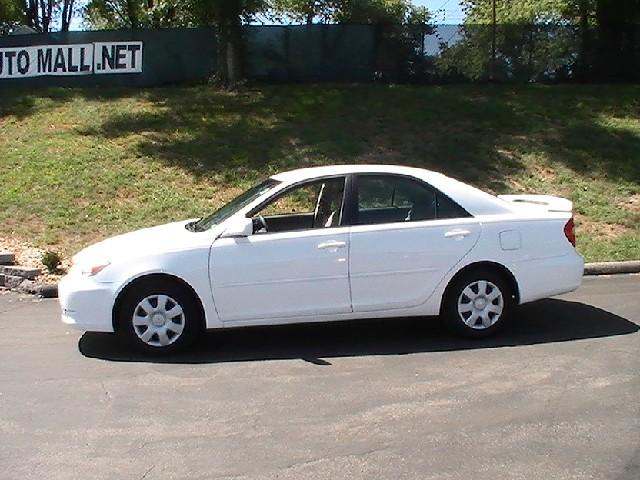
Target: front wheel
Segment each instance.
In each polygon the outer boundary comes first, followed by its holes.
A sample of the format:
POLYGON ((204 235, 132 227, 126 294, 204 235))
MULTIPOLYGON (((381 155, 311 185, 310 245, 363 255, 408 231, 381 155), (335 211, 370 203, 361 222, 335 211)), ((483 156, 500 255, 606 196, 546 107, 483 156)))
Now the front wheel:
POLYGON ((513 294, 509 285, 502 276, 490 271, 479 270, 462 276, 454 281, 449 290, 443 306, 443 312, 448 323, 456 332, 468 337, 485 337, 493 334, 502 327, 508 314, 514 303, 513 294))
POLYGON ((192 293, 185 287, 173 282, 153 279, 130 287, 122 301, 118 316, 119 331, 136 348, 148 353, 168 354, 182 350, 193 343, 201 324, 201 314, 192 293))

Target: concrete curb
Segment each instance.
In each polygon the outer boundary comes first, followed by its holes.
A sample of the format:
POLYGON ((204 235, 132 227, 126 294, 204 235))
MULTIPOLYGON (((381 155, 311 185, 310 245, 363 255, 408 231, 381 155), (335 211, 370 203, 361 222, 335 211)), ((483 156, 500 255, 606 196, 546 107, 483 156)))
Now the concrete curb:
POLYGON ((608 275, 613 274, 636 273, 640 273, 640 260, 634 261, 604 262, 589 263, 585 264, 584 275, 608 275))
POLYGON ((37 282, 35 281, 25 280, 15 289, 22 293, 32 294, 38 296, 42 298, 58 298, 58 289, 57 284, 50 284, 37 282))
POLYGON ((4 284, 0 284, 0 289, 4 289, 20 293, 34 295, 43 298, 58 298, 58 286, 54 283, 43 283, 26 279, 22 279, 21 277, 14 277, 21 281, 14 282, 12 277, 8 283, 6 277, 4 284))

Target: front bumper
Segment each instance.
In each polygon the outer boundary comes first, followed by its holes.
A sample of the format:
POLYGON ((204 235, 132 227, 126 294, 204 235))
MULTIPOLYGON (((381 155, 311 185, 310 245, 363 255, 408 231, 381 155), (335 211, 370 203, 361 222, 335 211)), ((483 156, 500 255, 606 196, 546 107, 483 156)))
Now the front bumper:
POLYGON ((113 332, 112 310, 116 295, 113 291, 113 284, 96 282, 93 278, 76 273, 70 273, 61 280, 58 286, 58 295, 62 313, 62 322, 78 330, 98 332, 113 332))

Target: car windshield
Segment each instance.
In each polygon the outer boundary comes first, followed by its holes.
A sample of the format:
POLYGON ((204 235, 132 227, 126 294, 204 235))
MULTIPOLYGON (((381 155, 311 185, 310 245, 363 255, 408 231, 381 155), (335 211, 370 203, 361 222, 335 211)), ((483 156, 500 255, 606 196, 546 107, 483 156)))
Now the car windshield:
POLYGON ((191 225, 191 229, 195 231, 203 231, 221 223, 228 218, 260 196, 281 182, 270 178, 255 186, 246 191, 225 205, 215 212, 208 216, 203 218, 191 225))

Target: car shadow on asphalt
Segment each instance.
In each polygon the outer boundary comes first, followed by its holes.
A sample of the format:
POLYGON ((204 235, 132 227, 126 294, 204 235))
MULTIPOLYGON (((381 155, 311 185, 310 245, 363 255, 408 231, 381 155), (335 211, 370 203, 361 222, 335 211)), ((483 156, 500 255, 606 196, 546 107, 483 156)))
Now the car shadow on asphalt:
POLYGON ((477 340, 459 338, 451 334, 437 317, 431 318, 418 317, 358 320, 353 321, 261 327, 251 327, 209 331, 200 342, 187 352, 168 356, 149 356, 130 350, 116 335, 86 332, 79 340, 79 350, 86 357, 125 362, 182 363, 186 364, 235 362, 286 359, 300 359, 319 365, 331 365, 329 358, 376 355, 398 355, 486 348, 511 347, 623 335, 639 332, 640 327, 632 322, 609 312, 586 304, 556 299, 547 299, 515 308, 508 324, 496 337, 477 340))

